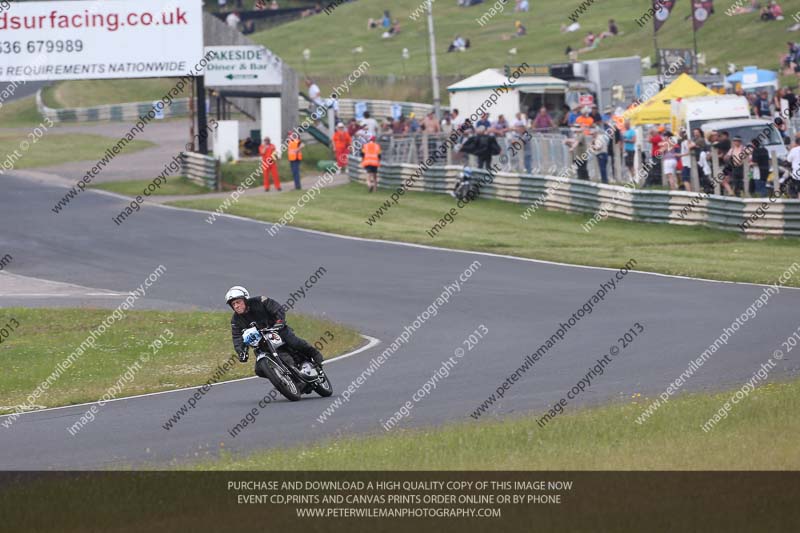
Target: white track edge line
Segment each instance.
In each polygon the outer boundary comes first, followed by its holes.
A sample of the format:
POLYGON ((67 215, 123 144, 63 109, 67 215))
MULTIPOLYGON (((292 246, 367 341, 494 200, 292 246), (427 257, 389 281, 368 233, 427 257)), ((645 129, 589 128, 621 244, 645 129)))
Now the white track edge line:
MULTIPOLYGON (((550 265, 595 270, 600 270, 616 272, 618 268, 571 264, 553 261, 500 254, 488 252, 439 247, 415 243, 343 235, 316 230, 286 225, 281 228, 349 240, 380 243, 439 251, 477 255, 550 265)), ((632 270, 628 272, 646 275, 678 279, 683 280, 736 285, 744 285, 762 287, 770 287, 771 285, 762 283, 744 282, 708 279, 688 276, 673 275, 655 272, 632 270)), ((228 218, 271 226, 276 224, 250 218, 225 213, 221 214, 210 211, 160 204, 153 204, 163 208, 194 212, 207 215, 215 214, 217 218, 228 218)), ((800 290, 800 287, 781 286, 782 289, 800 290)))
MULTIPOLYGON (((119 398, 115 398, 102 402, 105 404, 115 402, 173 393, 198 389, 205 385, 194 386, 142 394, 119 398)), ((368 343, 364 346, 353 351, 346 353, 323 362, 323 364, 329 364, 352 356, 372 348, 382 342, 378 339, 364 334, 358 334, 363 338, 367 339, 368 343)), ((88 402, 28 411, 21 413, 16 413, 17 418, 29 414, 40 413, 77 407, 92 405, 100 403, 100 399, 96 401, 88 402)), ((210 387, 255 379, 264 379, 257 376, 248 377, 230 380, 209 384, 210 387)), ((15 412, 10 414, 0 415, 0 419, 5 417, 14 416, 15 412)))

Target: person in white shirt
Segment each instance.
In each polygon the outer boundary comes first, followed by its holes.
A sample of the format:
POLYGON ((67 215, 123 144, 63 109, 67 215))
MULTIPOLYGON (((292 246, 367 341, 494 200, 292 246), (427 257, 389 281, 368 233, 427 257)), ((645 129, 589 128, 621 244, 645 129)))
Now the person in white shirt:
POLYGON ((369 137, 377 136, 378 128, 378 124, 376 120, 372 118, 369 112, 365 112, 363 116, 364 117, 360 122, 360 123, 366 131, 369 137))
POLYGON ((681 133, 680 154, 680 160, 682 165, 681 176, 681 180, 686 191, 691 191, 691 167, 692 163, 691 158, 691 149, 693 146, 691 142, 688 138, 686 132, 682 130, 681 133))
POLYGON ((800 198, 800 134, 798 134, 795 139, 794 145, 787 155, 786 161, 791 164, 792 168, 791 176, 787 181, 787 193, 790 198, 796 197, 800 198))
POLYGON ((240 17, 238 16, 237 12, 234 11, 229 14, 226 18, 226 22, 228 26, 233 28, 236 29, 241 21, 240 17))

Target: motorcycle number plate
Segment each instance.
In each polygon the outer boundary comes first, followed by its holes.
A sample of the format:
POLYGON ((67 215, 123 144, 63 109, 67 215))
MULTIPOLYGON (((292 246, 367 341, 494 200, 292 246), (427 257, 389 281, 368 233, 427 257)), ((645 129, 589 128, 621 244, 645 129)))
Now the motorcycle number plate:
POLYGON ((269 336, 269 340, 272 342, 273 346, 277 347, 283 345, 284 343, 280 336, 276 333, 272 332, 269 336))

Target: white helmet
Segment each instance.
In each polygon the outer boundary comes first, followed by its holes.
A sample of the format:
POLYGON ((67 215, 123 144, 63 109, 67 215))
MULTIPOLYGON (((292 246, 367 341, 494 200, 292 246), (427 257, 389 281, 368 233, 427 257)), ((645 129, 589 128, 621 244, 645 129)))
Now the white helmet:
POLYGON ((229 289, 226 294, 226 304, 230 305, 232 300, 240 298, 248 299, 249 295, 248 290, 241 286, 234 286, 229 289))

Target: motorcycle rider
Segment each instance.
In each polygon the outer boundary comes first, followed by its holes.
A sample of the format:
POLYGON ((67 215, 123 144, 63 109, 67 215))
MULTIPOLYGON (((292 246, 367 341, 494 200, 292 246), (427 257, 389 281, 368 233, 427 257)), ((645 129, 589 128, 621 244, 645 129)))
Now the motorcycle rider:
MULTIPOLYGON (((249 348, 243 341, 242 332, 255 322, 259 328, 270 327, 281 325, 285 326, 278 333, 292 353, 304 358, 299 360, 295 356, 295 362, 302 373, 309 377, 316 377, 317 373, 309 359, 321 366, 323 359, 322 354, 315 348, 304 340, 296 336, 291 328, 285 324, 285 313, 280 304, 271 298, 259 296, 251 298, 247 290, 241 286, 233 286, 226 292, 226 302, 234 311, 231 320, 232 337, 234 348, 241 362, 247 362, 249 348)), ((259 372, 258 365, 255 373, 261 377, 266 377, 259 372)))

